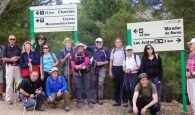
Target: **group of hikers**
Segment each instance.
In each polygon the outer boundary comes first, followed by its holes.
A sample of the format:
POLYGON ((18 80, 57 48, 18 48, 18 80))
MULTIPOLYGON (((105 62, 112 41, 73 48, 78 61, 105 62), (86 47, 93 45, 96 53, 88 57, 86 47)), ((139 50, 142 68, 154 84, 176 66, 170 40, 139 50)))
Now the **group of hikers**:
MULTIPOLYGON (((3 84, 3 67, 5 67, 6 89, 5 101, 9 104, 13 104, 14 98, 13 93, 16 89, 14 84, 18 84, 19 90, 19 96, 26 110, 29 110, 33 108, 36 110, 42 111, 46 108, 44 106, 46 102, 51 103, 54 109, 61 100, 63 100, 66 112, 71 109, 70 102, 70 98, 74 88, 76 89, 77 107, 80 108, 83 106, 83 92, 85 93, 88 105, 91 109, 96 104, 102 105, 104 102, 103 94, 104 88, 104 81, 106 76, 107 66, 109 66, 109 77, 113 80, 114 96, 114 101, 113 106, 121 106, 128 107, 128 100, 130 104, 130 112, 132 112, 136 115, 144 115, 148 110, 152 115, 156 115, 160 109, 161 85, 163 78, 163 69, 160 55, 155 53, 153 46, 149 44, 144 47, 143 57, 140 59, 139 55, 133 53, 133 48, 129 45, 124 48, 122 39, 118 37, 114 40, 115 47, 109 52, 108 48, 104 47, 102 38, 96 38, 95 45, 88 46, 81 42, 79 42, 73 47, 73 41, 69 38, 65 38, 63 42, 65 48, 60 51, 60 61, 57 57, 51 50, 51 46, 47 44, 47 39, 42 35, 38 36, 34 42, 27 41, 23 44, 22 49, 16 43, 16 35, 9 35, 8 39, 8 43, 6 46, 0 45, 0 97, 2 100, 3 84), (63 74, 59 71, 58 67, 60 63, 63 64, 63 74), (35 51, 31 48, 35 43, 35 51)), ((195 74, 193 70, 195 70, 193 54, 191 56, 191 61, 188 61, 187 72, 187 77, 191 83, 195 74)), ((188 44, 195 47, 195 39, 188 44)), ((191 98, 195 97, 193 92, 191 98)), ((192 88, 194 87, 194 83, 192 88)))

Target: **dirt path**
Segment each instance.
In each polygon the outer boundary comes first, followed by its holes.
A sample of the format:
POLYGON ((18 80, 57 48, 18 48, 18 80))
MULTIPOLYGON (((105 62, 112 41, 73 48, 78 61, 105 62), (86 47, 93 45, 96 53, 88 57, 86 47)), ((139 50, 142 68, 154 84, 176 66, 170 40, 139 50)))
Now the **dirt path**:
MULTIPOLYGON (((72 102, 71 104, 71 108, 72 108, 69 112, 65 112, 62 106, 63 105, 58 105, 58 108, 54 109, 49 106, 48 104, 46 110, 42 112, 37 111, 36 110, 34 115, 65 115, 63 114, 70 115, 128 115, 131 113, 128 113, 129 108, 122 107, 122 106, 118 108, 118 113, 117 111, 117 107, 113 107, 111 101, 105 101, 105 103, 101 106, 97 104, 96 103, 93 109, 92 107, 92 109, 88 107, 87 103, 84 103, 81 109, 76 108, 76 102, 72 102)), ((23 115, 23 107, 22 107, 21 103, 14 103, 13 105, 9 105, 5 102, 0 101, 0 115, 23 115)), ((183 115, 182 112, 182 105, 176 102, 171 102, 173 103, 162 103, 161 110, 161 115, 183 115)), ((26 111, 24 114, 25 115, 33 115, 33 111, 26 111)))

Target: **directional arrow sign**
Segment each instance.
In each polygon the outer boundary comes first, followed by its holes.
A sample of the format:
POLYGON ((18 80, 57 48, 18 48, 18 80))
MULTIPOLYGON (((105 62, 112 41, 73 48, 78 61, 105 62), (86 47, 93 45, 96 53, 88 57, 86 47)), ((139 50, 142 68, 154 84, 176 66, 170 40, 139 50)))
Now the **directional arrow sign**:
POLYGON ((77 4, 69 4, 65 5, 49 6, 42 6, 30 7, 30 10, 33 11, 34 27, 34 32, 51 32, 68 31, 77 31, 77 4))
POLYGON ((130 35, 132 46, 134 50, 134 52, 143 52, 144 50, 145 45, 150 44, 155 48, 155 51, 169 51, 184 50, 184 38, 183 23, 183 19, 174 19, 172 20, 168 20, 156 21, 148 22, 132 23, 128 23, 127 25, 127 29, 130 30, 131 34, 130 35))

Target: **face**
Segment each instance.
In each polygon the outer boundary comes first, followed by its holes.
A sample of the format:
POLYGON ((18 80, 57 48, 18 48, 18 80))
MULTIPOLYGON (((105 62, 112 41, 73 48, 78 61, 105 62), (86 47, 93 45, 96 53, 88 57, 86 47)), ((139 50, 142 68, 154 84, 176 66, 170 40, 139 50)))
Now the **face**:
POLYGON ((103 46, 103 42, 97 41, 96 40, 96 45, 98 48, 102 48, 103 46))
POLYGON ((53 71, 51 74, 51 75, 53 78, 57 78, 58 74, 58 71, 53 71))
POLYGON ((187 46, 189 46, 189 50, 192 52, 195 51, 195 43, 191 43, 187 46))
POLYGON ((48 45, 44 45, 43 48, 43 52, 45 53, 49 52, 49 48, 48 45))
POLYGON ((115 47, 117 48, 121 48, 122 46, 122 41, 120 39, 116 39, 118 40, 115 40, 115 47))
POLYGON ((69 48, 72 46, 72 42, 70 41, 66 41, 65 44, 66 47, 69 48))
POLYGON ((129 50, 131 49, 127 50, 126 51, 128 56, 132 55, 133 51, 134 50, 129 50))
POLYGON ((39 38, 38 41, 39 45, 42 45, 45 41, 45 39, 43 38, 39 38))
POLYGON ((38 77, 38 72, 33 71, 30 78, 31 78, 32 83, 33 82, 37 81, 38 77))
POLYGON ((16 42, 16 37, 14 35, 10 35, 8 39, 10 45, 14 45, 16 42))
POLYGON ((31 45, 27 43, 27 45, 26 43, 24 47, 25 49, 27 51, 31 50, 31 45))
POLYGON ((152 54, 153 52, 153 48, 151 47, 147 47, 147 52, 148 54, 152 54))
POLYGON ((78 46, 78 49, 77 47, 78 52, 80 52, 84 51, 84 47, 82 46, 78 46))
POLYGON ((142 78, 141 78, 140 82, 142 86, 143 87, 147 87, 149 82, 148 78, 146 77, 142 78))

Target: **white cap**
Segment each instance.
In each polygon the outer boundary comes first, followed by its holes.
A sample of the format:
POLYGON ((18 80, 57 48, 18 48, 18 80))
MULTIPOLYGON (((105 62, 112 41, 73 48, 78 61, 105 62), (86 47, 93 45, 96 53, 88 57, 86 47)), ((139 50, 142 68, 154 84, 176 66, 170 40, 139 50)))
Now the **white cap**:
POLYGON ((59 74, 59 71, 57 67, 54 67, 49 71, 50 75, 53 71, 57 71, 59 74))
POLYGON ((124 50, 132 50, 132 46, 126 46, 126 49, 124 50))
POLYGON ((188 43, 186 44, 195 43, 195 38, 192 38, 190 42, 186 42, 188 43))
POLYGON ((96 38, 96 42, 99 41, 99 42, 103 42, 103 39, 101 38, 96 38))

